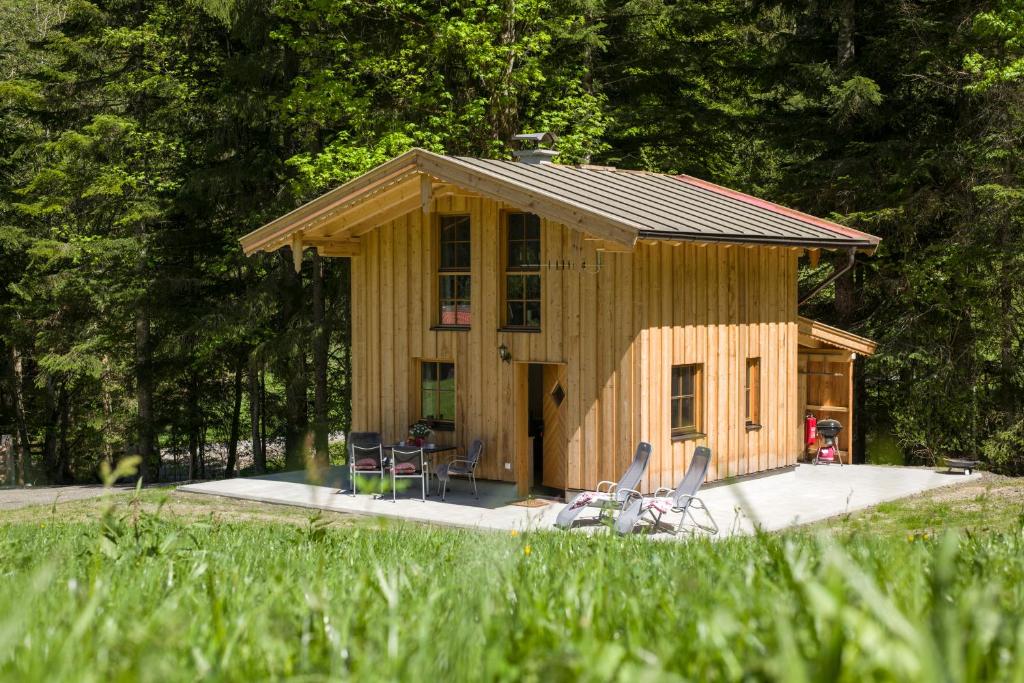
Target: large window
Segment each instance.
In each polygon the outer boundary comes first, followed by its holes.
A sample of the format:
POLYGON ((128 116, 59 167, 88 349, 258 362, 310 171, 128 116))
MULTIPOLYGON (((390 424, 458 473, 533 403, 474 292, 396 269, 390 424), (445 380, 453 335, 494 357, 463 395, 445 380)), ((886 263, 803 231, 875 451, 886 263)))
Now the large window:
POLYGON ((505 311, 504 325, 510 328, 539 329, 541 325, 541 281, 540 268, 541 250, 539 217, 533 214, 521 213, 511 213, 507 215, 506 238, 505 311))
POLYGON ((745 400, 745 415, 746 425, 754 427, 760 424, 760 358, 751 358, 747 360, 744 392, 745 400))
POLYGON ((439 311, 438 324, 442 326, 468 327, 471 323, 471 268, 470 217, 464 215, 440 217, 439 237, 438 292, 439 311))
POLYGON ((420 412, 421 418, 429 423, 435 430, 454 430, 456 405, 456 392, 455 367, 454 363, 434 361, 421 361, 420 402, 420 412))
POLYGON ((671 389, 671 418, 672 436, 681 436, 702 433, 702 388, 701 375, 702 366, 698 364, 672 366, 671 389))

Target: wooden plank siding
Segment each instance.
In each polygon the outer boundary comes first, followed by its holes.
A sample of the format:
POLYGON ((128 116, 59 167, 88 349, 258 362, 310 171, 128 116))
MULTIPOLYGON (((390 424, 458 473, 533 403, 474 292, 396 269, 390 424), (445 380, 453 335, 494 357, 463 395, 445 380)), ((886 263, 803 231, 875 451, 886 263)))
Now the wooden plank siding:
POLYGON ((579 265, 596 266, 600 241, 557 223, 542 220, 542 263, 571 262, 573 269, 542 268, 542 332, 501 332, 503 276, 503 213, 515 208, 469 193, 431 198, 428 217, 418 208, 360 236, 358 255, 352 257, 353 430, 381 430, 386 441, 401 439, 418 416, 418 359, 453 361, 456 365, 457 402, 455 431, 435 433, 434 440, 465 447, 476 437, 486 442, 480 477, 515 482, 517 462, 515 397, 524 393, 522 363, 565 363, 566 487, 573 489, 593 487, 601 479, 616 479, 628 465, 637 441, 650 441, 655 449, 643 490, 676 485, 697 445, 709 445, 713 453, 710 480, 794 464, 799 451, 796 284, 797 248, 640 241, 631 252, 602 252, 600 272, 580 272, 579 265), (471 221, 472 324, 469 331, 437 330, 437 215, 467 213, 471 221), (702 363, 704 437, 673 441, 671 437, 671 365, 702 363), (745 427, 743 392, 747 358, 761 358, 761 429, 751 431, 745 427), (509 347, 514 363, 501 362, 497 351, 501 343, 509 347))

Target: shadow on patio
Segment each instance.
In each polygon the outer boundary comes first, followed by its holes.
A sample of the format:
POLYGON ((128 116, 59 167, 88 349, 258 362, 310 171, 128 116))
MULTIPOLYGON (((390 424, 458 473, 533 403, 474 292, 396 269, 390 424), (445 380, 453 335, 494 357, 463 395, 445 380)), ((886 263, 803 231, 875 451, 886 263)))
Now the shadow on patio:
MULTIPOLYGON (((479 499, 475 498, 469 480, 454 479, 449 484, 443 503, 485 509, 495 509, 510 505, 518 500, 513 483, 478 480, 479 499)), ((289 483, 328 488, 343 492, 344 497, 352 498, 348 466, 334 466, 319 474, 303 470, 253 476, 246 479, 289 483)), ((383 477, 384 487, 379 486, 380 476, 361 476, 358 483, 359 493, 355 498, 370 497, 369 491, 381 491, 380 500, 391 502, 391 481, 389 477, 383 477)), ((398 481, 397 500, 402 501, 421 502, 419 483, 407 479, 398 481)), ((427 502, 441 502, 437 479, 432 477, 427 502)))

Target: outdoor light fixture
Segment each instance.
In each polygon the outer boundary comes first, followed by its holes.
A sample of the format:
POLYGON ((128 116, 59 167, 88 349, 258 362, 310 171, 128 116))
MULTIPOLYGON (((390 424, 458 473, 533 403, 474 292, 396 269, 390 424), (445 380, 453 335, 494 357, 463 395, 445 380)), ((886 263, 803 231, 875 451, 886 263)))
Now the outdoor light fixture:
POLYGON ((507 346, 503 342, 498 348, 499 357, 502 361, 507 363, 511 361, 512 356, 507 346))

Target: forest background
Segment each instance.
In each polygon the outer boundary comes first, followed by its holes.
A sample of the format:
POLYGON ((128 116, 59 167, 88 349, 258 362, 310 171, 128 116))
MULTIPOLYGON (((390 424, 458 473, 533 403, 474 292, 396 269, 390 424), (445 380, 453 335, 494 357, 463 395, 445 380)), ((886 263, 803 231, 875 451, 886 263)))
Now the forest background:
MULTIPOLYGON (((161 476, 160 453, 183 453, 190 477, 202 475, 208 444, 223 444, 227 474, 238 468, 240 444, 249 444, 247 467, 299 466, 307 450, 328 458, 328 434, 348 429, 348 260, 307 257, 298 275, 287 251, 244 258, 236 240, 250 230, 412 146, 453 154, 506 158, 517 131, 552 131, 559 135, 560 161, 692 174, 882 236, 881 248, 800 311, 879 341, 878 355, 858 363, 856 441, 871 461, 928 462, 947 454, 977 454, 1002 473, 1024 472, 1024 435, 1024 161, 1024 3, 905 0, 732 1, 428 0, 7 0, 0 4, 0 434, 14 435, 10 483, 92 481, 100 463, 138 452, 150 481, 161 476), (284 441, 284 462, 268 461, 268 442, 284 441)), ((827 278, 842 257, 826 257, 800 274, 806 291, 827 278)))

